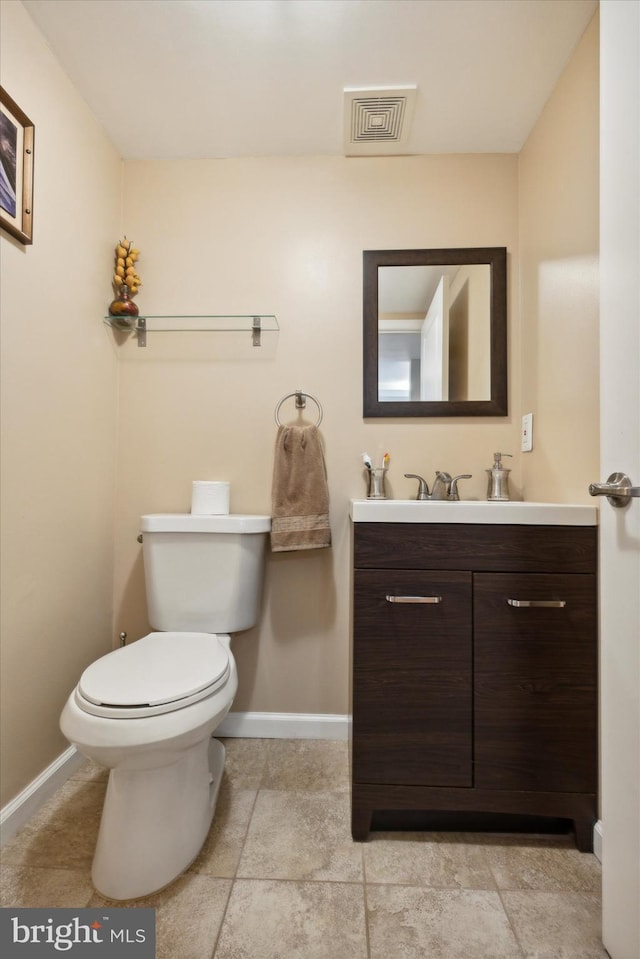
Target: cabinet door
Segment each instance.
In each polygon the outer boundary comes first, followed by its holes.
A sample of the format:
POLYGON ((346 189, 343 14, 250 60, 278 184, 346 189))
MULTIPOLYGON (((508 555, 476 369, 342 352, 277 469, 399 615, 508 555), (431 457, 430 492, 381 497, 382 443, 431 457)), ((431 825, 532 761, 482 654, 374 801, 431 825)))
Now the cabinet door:
POLYGON ((474 575, 475 761, 474 784, 480 788, 581 792, 596 792, 597 701, 596 576, 561 574, 483 574, 474 575))
POLYGON ((436 572, 374 569, 356 570, 354 586, 353 711, 353 776, 355 781, 386 784, 472 786, 471 573, 461 572, 436 572))

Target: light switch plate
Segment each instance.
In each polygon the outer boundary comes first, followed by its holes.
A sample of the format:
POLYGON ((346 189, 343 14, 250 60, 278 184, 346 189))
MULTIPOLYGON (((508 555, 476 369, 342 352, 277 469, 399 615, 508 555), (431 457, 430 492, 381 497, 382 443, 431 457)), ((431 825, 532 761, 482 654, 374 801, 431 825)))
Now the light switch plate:
POLYGON ((533 446, 533 413, 529 413, 522 416, 521 452, 527 452, 532 450, 533 446))

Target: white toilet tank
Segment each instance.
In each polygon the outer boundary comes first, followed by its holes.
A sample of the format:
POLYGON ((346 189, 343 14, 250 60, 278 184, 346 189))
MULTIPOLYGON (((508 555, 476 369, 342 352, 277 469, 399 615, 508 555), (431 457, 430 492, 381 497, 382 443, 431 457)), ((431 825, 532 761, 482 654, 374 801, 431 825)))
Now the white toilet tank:
POLYGON ((141 517, 144 566, 150 626, 159 631, 231 633, 250 628, 257 622, 262 590, 266 539, 272 523, 269 516, 232 514, 212 515, 174 514, 149 514, 141 517))

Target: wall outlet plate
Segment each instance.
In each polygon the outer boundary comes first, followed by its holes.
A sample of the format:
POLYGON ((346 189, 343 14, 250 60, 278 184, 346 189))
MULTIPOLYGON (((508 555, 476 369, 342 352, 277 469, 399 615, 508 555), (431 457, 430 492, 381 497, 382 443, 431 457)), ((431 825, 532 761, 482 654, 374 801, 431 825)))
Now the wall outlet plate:
POLYGON ((533 447, 533 413, 529 413, 522 416, 521 451, 526 452, 531 451, 533 447))

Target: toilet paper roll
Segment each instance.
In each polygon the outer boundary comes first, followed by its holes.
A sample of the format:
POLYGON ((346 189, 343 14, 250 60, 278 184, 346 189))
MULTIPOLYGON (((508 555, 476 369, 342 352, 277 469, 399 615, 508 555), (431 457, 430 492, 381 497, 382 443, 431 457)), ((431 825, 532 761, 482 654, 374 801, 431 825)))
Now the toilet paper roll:
POLYGON ((221 481, 193 481, 192 488, 192 494, 191 513, 198 515, 216 515, 229 513, 230 499, 230 483, 221 481))

